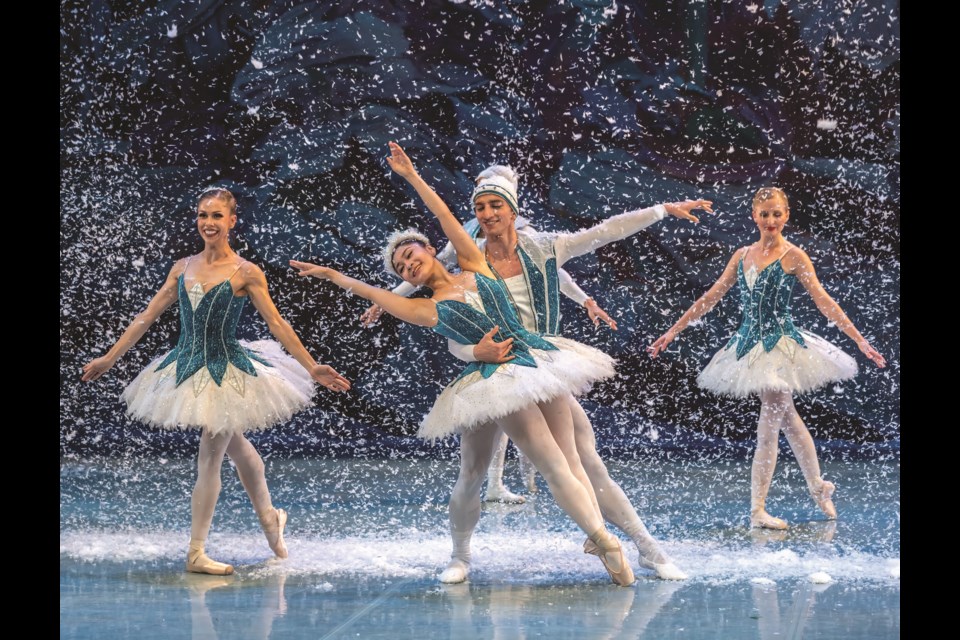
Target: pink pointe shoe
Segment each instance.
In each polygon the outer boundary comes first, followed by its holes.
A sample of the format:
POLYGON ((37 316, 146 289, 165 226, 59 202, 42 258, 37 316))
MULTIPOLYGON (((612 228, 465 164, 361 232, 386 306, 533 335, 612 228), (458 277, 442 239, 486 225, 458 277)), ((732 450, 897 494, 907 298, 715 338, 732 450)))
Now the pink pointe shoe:
POLYGON ((635 578, 619 540, 604 529, 591 535, 584 544, 584 553, 595 555, 599 558, 610 576, 613 582, 619 586, 630 586, 635 582, 635 578))
POLYGON ((213 560, 206 555, 203 544, 191 543, 188 552, 188 556, 186 564, 186 571, 194 573, 200 573, 214 575, 230 575, 234 573, 234 569, 232 565, 219 562, 213 560))
POLYGON ((288 557, 288 552, 283 535, 288 516, 286 512, 282 509, 274 508, 262 514, 258 514, 261 526, 271 549, 278 558, 284 559, 288 557))
POLYGON ((823 481, 819 491, 813 494, 814 499, 820 508, 829 520, 835 520, 837 516, 836 508, 832 500, 832 496, 836 488, 833 482, 823 481))

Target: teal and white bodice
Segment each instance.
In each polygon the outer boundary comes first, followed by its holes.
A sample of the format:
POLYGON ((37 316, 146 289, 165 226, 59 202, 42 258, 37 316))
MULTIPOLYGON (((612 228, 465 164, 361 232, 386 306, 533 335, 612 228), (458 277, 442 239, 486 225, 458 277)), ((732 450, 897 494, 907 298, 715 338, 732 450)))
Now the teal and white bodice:
POLYGON ((164 370, 175 362, 176 386, 198 373, 202 374, 194 380, 195 392, 199 393, 210 379, 220 387, 225 378, 233 378, 230 365, 241 373, 256 377, 257 373, 252 361, 255 360, 266 366, 270 364, 240 344, 236 337, 236 331, 247 297, 236 296, 228 279, 204 293, 200 282, 187 291, 183 274, 178 277, 178 292, 181 327, 180 337, 176 346, 160 363, 156 371, 164 370))
POLYGON ((517 252, 520 258, 525 284, 533 313, 536 332, 547 335, 559 335, 561 315, 560 310, 560 283, 557 259, 553 252, 553 244, 540 241, 536 238, 518 236, 517 252))
MULTIPOLYGON (((513 348, 510 354, 515 356, 510 364, 536 368, 537 364, 530 350, 556 351, 557 347, 539 335, 526 330, 515 313, 506 285, 502 281, 476 273, 475 278, 477 289, 476 295, 478 304, 474 305, 459 301, 443 300, 437 302, 438 323, 432 329, 441 335, 464 345, 475 345, 495 326, 499 326, 498 340, 513 338, 513 348)), ((478 362, 470 362, 458 379, 477 371, 485 378, 490 377, 502 364, 478 362)))
POLYGON ((758 272, 755 265, 745 272, 742 257, 738 264, 737 275, 740 292, 742 312, 742 322, 737 332, 728 343, 728 347, 736 346, 737 359, 743 358, 758 344, 762 344, 764 352, 769 352, 776 347, 781 338, 789 337, 802 347, 806 346, 804 338, 793 322, 791 311, 793 289, 797 280, 796 276, 784 272, 780 258, 758 272))
POLYGON ((534 314, 536 332, 547 335, 560 335, 560 293, 561 283, 558 271, 562 265, 570 259, 593 252, 605 245, 625 238, 662 219, 667 213, 661 204, 651 208, 632 211, 612 217, 593 227, 572 233, 542 233, 518 234, 518 251, 534 314))

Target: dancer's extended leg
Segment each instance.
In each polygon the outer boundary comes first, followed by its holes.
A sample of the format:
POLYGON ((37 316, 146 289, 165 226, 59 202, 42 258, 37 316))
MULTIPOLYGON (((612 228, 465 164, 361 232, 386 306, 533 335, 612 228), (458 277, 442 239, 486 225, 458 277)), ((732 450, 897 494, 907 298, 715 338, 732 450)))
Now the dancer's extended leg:
POLYGON ((835 488, 834 483, 822 480, 820 467, 813 438, 796 410, 792 397, 788 394, 784 394, 785 398, 781 400, 784 407, 783 416, 781 427, 799 464, 811 495, 820 508, 829 519, 835 519, 837 514, 832 498, 835 488))
POLYGON ((596 552, 615 583, 622 585, 631 584, 634 580, 632 570, 626 560, 618 540, 606 530, 595 503, 583 483, 575 477, 539 407, 533 405, 500 420, 499 424, 523 453, 527 455, 547 482, 557 503, 580 527, 596 546, 596 552))
POLYGON ((573 421, 577 449, 584 468, 594 489, 603 517, 630 537, 638 548, 640 565, 654 570, 659 578, 681 580, 687 577, 668 557, 650 533, 621 487, 611 478, 603 461, 596 450, 596 438, 591 422, 583 409, 573 396, 568 396, 567 401, 573 421))
POLYGON ((241 434, 237 434, 232 439, 227 448, 226 452, 236 466, 240 480, 252 503, 271 550, 280 558, 287 558, 288 552, 283 537, 283 531, 288 516, 285 511, 274 508, 265 477, 265 467, 262 458, 249 440, 241 434))
POLYGON ((573 421, 567 397, 561 397, 548 402, 538 404, 554 439, 565 457, 572 473, 584 486, 597 513, 602 518, 603 518, 594 488, 584 468, 578 451, 573 421))

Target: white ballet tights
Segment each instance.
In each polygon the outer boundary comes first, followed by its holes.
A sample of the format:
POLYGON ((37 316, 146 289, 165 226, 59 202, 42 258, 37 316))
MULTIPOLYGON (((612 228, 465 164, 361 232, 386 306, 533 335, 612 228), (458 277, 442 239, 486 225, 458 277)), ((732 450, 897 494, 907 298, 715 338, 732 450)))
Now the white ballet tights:
MULTIPOLYGON (((578 459, 589 480, 589 487, 604 519, 620 529, 631 538, 638 548, 641 565, 649 569, 669 563, 669 559, 649 532, 621 487, 611 478, 597 451, 594 431, 589 419, 572 394, 565 399, 572 418, 578 459)), ((453 557, 469 564, 471 535, 479 520, 481 508, 480 493, 488 460, 495 455, 496 447, 509 438, 498 426, 488 424, 461 435, 461 465, 460 472, 449 503, 451 531, 454 546, 453 557)), ((521 452, 521 463, 532 464, 530 458, 521 452)))
POLYGON ((572 416, 577 450, 604 519, 621 530, 631 538, 638 548, 641 566, 653 570, 655 566, 670 563, 669 559, 649 532, 621 487, 611 478, 603 461, 596 450, 596 440, 594 430, 586 413, 571 394, 566 400, 572 416))
POLYGON ((523 453, 527 455, 548 484, 556 502, 577 524, 587 535, 595 535, 605 528, 597 504, 576 451, 572 421, 565 396, 548 402, 530 406, 513 413, 497 422, 523 453), (575 469, 579 469, 583 479, 578 479, 575 469))
MULTIPOLYGON (((460 435, 460 471, 449 502, 449 514, 453 551, 451 557, 468 565, 470 561, 470 539, 480 517, 481 505, 481 488, 492 456, 498 443, 501 428, 544 476, 558 504, 589 535, 604 526, 590 493, 574 475, 544 416, 544 411, 558 419, 557 430, 572 431, 571 420, 563 398, 542 406, 532 405, 500 420, 498 424, 489 423, 460 435), (565 412, 567 416, 565 423, 562 418, 565 412)), ((565 442, 573 440, 572 434, 561 434, 560 439, 565 442)))
POLYGON ((760 393, 761 405, 757 434, 757 446, 754 457, 751 476, 751 514, 765 513, 765 503, 778 457, 779 434, 782 430, 799 464, 810 492, 814 496, 820 492, 823 484, 814 442, 810 433, 797 412, 790 392, 776 391, 766 391, 760 393))
POLYGON ((198 472, 191 502, 192 517, 191 522, 191 541, 201 543, 205 541, 209 532, 221 488, 221 467, 225 455, 229 455, 235 466, 242 484, 248 495, 257 514, 263 514, 273 509, 269 491, 266 483, 263 460, 250 442, 241 434, 220 434, 212 437, 205 429, 201 436, 198 457, 198 472))

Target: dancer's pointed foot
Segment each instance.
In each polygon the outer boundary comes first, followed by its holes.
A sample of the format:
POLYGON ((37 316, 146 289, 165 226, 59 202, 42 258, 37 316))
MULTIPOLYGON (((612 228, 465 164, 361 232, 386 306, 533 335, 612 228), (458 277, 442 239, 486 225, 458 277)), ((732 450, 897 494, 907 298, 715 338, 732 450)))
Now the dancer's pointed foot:
POLYGON ((485 502, 498 502, 508 504, 522 504, 526 502, 526 497, 514 493, 509 490, 502 484, 489 484, 484 498, 485 502))
POLYGON ((760 528, 780 530, 784 530, 788 528, 787 522, 771 515, 761 508, 751 513, 750 523, 752 528, 760 528))
POLYGON ((835 520, 837 516, 837 512, 834 504, 832 500, 832 496, 836 488, 833 482, 827 481, 822 481, 821 486, 819 491, 813 494, 814 499, 827 518, 831 520, 835 520))
POLYGON ((598 556, 614 583, 620 586, 628 586, 634 583, 635 579, 632 569, 627 561, 619 540, 605 529, 601 529, 590 536, 584 544, 584 553, 598 556))
POLYGON ((257 514, 269 546, 278 558, 284 559, 288 557, 288 552, 283 535, 288 516, 286 512, 281 509, 272 508, 263 514, 257 514))
POLYGON ((671 562, 667 562, 665 563, 654 563, 653 567, 657 577, 662 580, 676 580, 680 581, 688 579, 689 576, 673 563, 671 562))
POLYGON ((233 574, 234 570, 232 565, 219 562, 213 560, 206 555, 202 545, 197 545, 192 543, 189 548, 186 566, 186 571, 194 573, 201 573, 213 575, 228 575, 233 574))
POLYGON ((441 574, 439 579, 441 583, 450 584, 456 584, 465 582, 469 574, 469 563, 457 558, 452 558, 445 569, 441 574))

